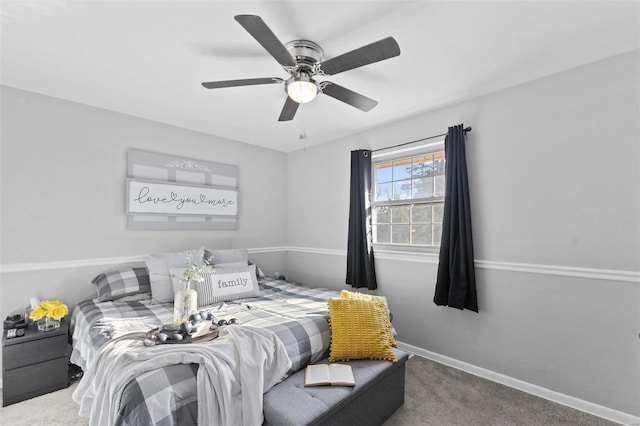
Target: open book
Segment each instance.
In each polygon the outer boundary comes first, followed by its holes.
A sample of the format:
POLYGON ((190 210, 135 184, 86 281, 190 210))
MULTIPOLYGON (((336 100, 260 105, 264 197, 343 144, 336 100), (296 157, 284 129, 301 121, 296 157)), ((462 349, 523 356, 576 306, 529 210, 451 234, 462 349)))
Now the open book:
POLYGON ((305 386, 321 386, 325 385, 340 386, 355 386, 355 381, 351 366, 346 364, 317 364, 315 365, 307 365, 305 372, 305 386))

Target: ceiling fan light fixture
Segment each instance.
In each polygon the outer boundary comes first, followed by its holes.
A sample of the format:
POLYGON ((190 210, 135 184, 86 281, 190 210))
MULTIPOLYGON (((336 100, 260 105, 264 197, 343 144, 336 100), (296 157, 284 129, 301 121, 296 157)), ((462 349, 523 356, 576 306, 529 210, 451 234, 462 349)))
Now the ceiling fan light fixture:
POLYGON ((318 93, 318 88, 315 82, 310 78, 308 74, 301 73, 286 84, 286 90, 289 97, 294 101, 298 103, 307 103, 313 100, 318 93))

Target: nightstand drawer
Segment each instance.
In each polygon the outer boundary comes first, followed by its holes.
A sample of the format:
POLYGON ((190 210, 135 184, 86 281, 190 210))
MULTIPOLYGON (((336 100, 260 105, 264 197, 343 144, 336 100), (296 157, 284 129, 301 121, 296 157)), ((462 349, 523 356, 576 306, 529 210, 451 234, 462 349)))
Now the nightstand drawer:
POLYGON ((66 356, 40 363, 20 368, 9 370, 5 370, 3 376, 3 404, 4 406, 60 389, 66 388, 69 384, 68 379, 68 360, 66 356))
POLYGON ((65 357, 67 346, 67 334, 59 334, 59 335, 43 338, 36 340, 23 342, 23 343, 9 346, 5 345, 3 349, 3 370, 5 371, 17 368, 22 367, 56 358, 65 357))

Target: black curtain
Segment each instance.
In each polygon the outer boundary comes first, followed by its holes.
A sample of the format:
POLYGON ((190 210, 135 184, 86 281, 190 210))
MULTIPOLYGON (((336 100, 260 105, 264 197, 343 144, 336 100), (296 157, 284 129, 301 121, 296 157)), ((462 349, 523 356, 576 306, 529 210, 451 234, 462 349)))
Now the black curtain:
POLYGON ((346 283, 356 288, 363 287, 373 290, 377 288, 372 240, 371 209, 371 151, 366 150, 351 151, 351 173, 349 218, 346 283))
POLYGON ((442 306, 447 306, 460 309, 467 309, 478 312, 476 289, 470 203, 466 159, 464 126, 460 124, 449 128, 445 141, 446 175, 446 183, 442 232, 437 280, 434 298, 434 304, 442 306))

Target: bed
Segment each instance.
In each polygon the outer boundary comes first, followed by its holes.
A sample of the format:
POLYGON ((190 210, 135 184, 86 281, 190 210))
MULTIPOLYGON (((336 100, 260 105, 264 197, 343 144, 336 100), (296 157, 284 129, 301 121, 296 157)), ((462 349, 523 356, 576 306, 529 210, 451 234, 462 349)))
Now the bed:
MULTIPOLYGON (((223 342, 231 338, 238 340, 240 331, 262 334, 266 346, 273 345, 270 335, 285 354, 278 360, 265 360, 263 364, 265 379, 259 395, 275 384, 310 364, 327 357, 330 345, 327 299, 340 296, 336 291, 309 288, 302 285, 265 277, 258 280, 260 296, 223 302, 201 308, 219 319, 237 318, 241 324, 220 327, 221 338, 206 343, 171 345, 143 346, 145 333, 157 326, 173 321, 173 303, 156 303, 148 293, 140 293, 105 301, 95 299, 82 302, 73 310, 71 325, 73 344, 71 362, 81 367, 85 373, 74 394, 74 400, 80 404, 80 415, 89 416, 93 424, 137 425, 158 424, 195 424, 202 414, 203 388, 199 386, 199 364, 181 356, 187 353, 192 354, 196 348, 203 351, 223 347, 223 342), (135 372, 118 379, 123 383, 118 387, 110 384, 133 364, 121 364, 119 357, 143 357, 150 366, 144 369, 130 367, 135 372), (156 369, 154 362, 162 358, 167 360, 156 369)), ((243 354, 251 368, 255 366, 258 350, 248 347, 243 354)), ((225 354, 214 353, 213 363, 225 358, 225 354)), ((246 373, 241 380, 248 380, 252 374, 246 373)), ((226 386, 226 379, 220 381, 217 386, 226 386)), ((210 412, 206 416, 217 414, 210 412)))

